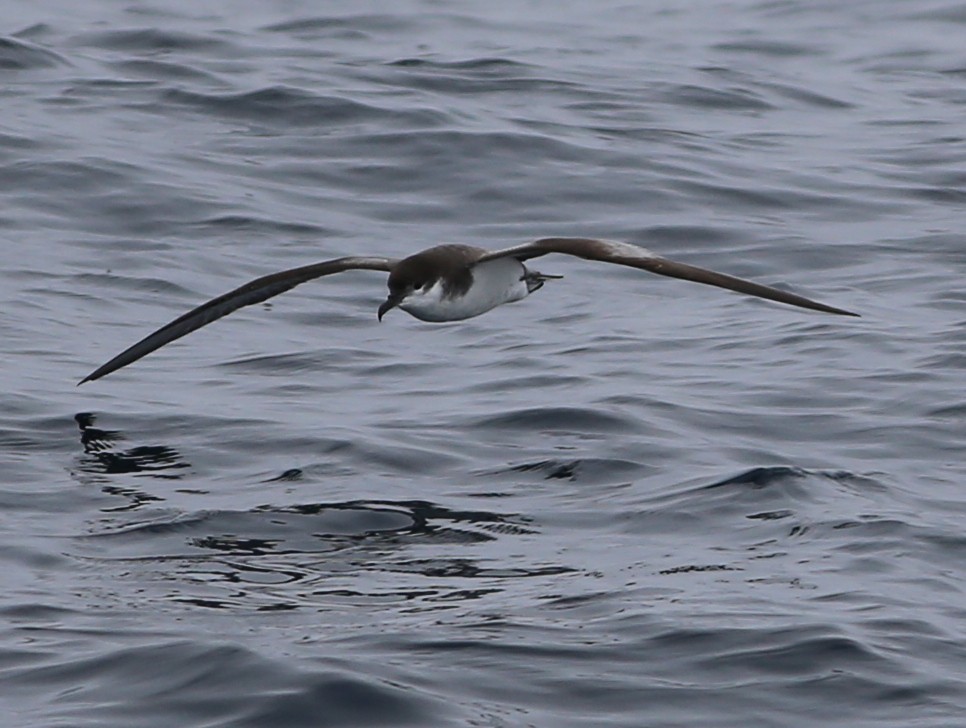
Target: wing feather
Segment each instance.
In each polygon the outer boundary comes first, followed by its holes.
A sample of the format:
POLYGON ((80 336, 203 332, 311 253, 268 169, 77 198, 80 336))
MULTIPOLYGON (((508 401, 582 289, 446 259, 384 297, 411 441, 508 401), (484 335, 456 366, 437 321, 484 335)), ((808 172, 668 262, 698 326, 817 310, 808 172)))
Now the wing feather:
POLYGON ((320 277, 355 269, 389 272, 396 261, 391 259, 378 257, 345 257, 291 269, 263 276, 202 304, 167 324, 125 350, 81 380, 79 384, 98 379, 134 362, 167 344, 223 317, 243 307, 262 302, 306 282, 320 277))
POLYGON ((812 300, 799 295, 722 273, 663 258, 644 248, 623 242, 589 238, 544 238, 532 242, 488 253, 480 258, 479 262, 502 257, 514 257, 521 261, 553 253, 561 253, 586 259, 623 265, 671 277, 718 287, 753 296, 803 308, 839 315, 855 316, 859 314, 812 300))

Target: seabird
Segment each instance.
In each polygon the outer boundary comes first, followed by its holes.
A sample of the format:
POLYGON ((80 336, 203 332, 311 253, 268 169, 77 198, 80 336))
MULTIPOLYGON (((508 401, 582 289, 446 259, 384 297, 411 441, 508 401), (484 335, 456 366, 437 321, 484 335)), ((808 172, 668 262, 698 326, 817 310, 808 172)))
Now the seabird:
POLYGON ((344 257, 282 271, 261 277, 201 305, 170 322, 119 354, 84 378, 79 384, 98 379, 134 362, 165 345, 227 315, 240 308, 265 301, 309 280, 350 270, 372 270, 388 273, 388 297, 378 309, 379 321, 390 310, 398 307, 421 321, 438 322, 462 320, 477 316, 503 304, 521 300, 542 287, 547 280, 562 277, 543 274, 527 268, 523 262, 555 252, 589 260, 622 265, 663 275, 719 287, 769 300, 827 313, 850 316, 858 314, 811 300, 802 296, 724 274, 663 258, 644 248, 623 242, 589 238, 551 237, 496 251, 465 245, 449 244, 432 247, 402 259, 362 256, 344 257))

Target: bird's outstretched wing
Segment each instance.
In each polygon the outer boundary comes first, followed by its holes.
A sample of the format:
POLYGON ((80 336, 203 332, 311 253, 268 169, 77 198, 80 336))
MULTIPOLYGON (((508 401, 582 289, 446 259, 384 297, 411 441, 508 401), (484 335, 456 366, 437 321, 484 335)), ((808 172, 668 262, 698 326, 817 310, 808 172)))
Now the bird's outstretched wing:
POLYGON ((849 316, 860 316, 855 313, 811 300, 802 296, 725 274, 662 258, 649 250, 627 243, 600 239, 551 237, 484 254, 477 263, 503 257, 514 257, 521 261, 553 253, 561 253, 586 259, 623 265, 667 276, 719 287, 769 300, 823 312, 849 316))
POLYGON ((79 384, 98 379, 132 363, 167 344, 225 316, 240 308, 261 302, 287 291, 300 284, 319 277, 356 269, 389 272, 397 260, 379 257, 345 257, 291 269, 263 276, 201 305, 172 321, 122 352, 81 380, 79 384))

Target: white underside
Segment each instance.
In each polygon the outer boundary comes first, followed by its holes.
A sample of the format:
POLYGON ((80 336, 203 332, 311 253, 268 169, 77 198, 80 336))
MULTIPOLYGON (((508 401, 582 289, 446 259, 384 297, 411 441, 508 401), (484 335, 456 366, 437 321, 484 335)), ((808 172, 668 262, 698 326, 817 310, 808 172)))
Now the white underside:
POLYGON ((505 303, 520 300, 529 294, 526 282, 522 280, 525 270, 523 264, 514 258, 499 258, 475 266, 473 270, 473 283, 465 295, 449 298, 444 296, 442 285, 438 282, 426 291, 417 291, 409 295, 398 307, 418 319, 430 322, 439 322, 461 320, 477 316, 505 303))

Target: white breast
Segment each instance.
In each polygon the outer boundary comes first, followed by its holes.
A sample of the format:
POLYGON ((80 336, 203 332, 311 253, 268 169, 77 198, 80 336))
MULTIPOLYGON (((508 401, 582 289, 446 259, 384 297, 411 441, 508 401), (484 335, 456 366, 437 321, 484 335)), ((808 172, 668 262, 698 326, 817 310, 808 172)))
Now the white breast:
POLYGON ((529 292, 523 277, 525 272, 524 264, 513 258, 498 258, 473 267, 473 282, 465 295, 450 297, 445 295, 443 285, 439 281, 426 291, 417 291, 407 297, 399 307, 416 318, 424 321, 437 322, 461 320, 477 316, 503 304, 525 298, 529 292))

